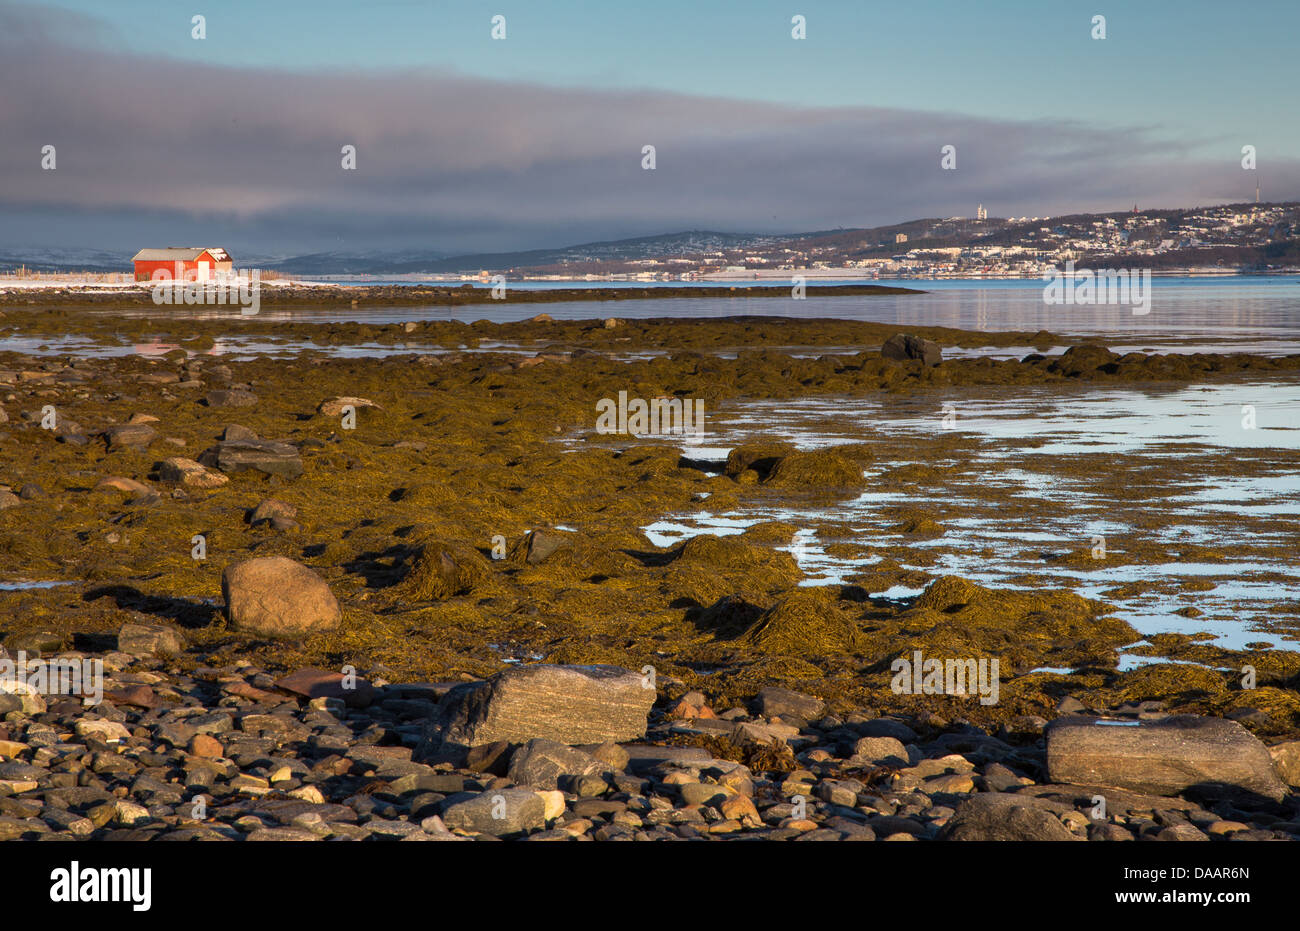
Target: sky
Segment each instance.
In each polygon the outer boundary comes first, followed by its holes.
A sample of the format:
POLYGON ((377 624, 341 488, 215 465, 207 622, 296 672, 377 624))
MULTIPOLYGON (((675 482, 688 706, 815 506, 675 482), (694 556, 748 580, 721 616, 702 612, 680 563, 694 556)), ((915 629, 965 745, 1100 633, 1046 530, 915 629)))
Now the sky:
POLYGON ((83 249, 207 243, 269 255, 430 249, 450 254, 548 247, 693 229, 739 232, 792 232, 878 225, 931 216, 973 215, 982 202, 995 217, 1250 201, 1258 179, 1265 200, 1300 200, 1300 128, 1292 101, 1300 3, 1127 0, 1009 2, 733 0, 618 2, 399 0, 284 2, 85 0, 24 4, 0 0, 0 247, 83 249), (1256 147, 1257 171, 1242 168, 1244 145, 1256 147), (356 146, 356 170, 341 166, 344 145, 356 146), (955 147, 956 169, 942 168, 941 149, 955 147), (655 169, 642 168, 645 145, 655 146, 655 169), (55 169, 42 169, 43 147, 53 145, 55 169), (795 15, 804 17, 806 38, 791 37, 795 15), (205 38, 193 38, 193 16, 204 16, 205 38), (505 39, 491 37, 496 15, 504 16, 505 39), (1093 38, 1097 15, 1105 16, 1105 39, 1093 38))

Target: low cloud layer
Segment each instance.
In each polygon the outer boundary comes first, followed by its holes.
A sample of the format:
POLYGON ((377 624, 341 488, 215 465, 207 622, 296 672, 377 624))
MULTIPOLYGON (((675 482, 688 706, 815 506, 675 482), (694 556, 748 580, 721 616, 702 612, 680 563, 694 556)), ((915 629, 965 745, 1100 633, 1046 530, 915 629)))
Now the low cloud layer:
MULTIPOLYGON (((279 253, 423 247, 459 252, 539 247, 687 229, 784 232, 873 225, 924 216, 972 215, 980 202, 1000 216, 1220 202, 1252 198, 1255 179, 1226 142, 1222 163, 1186 161, 1179 145, 1145 130, 1098 129, 1070 123, 1022 123, 874 108, 801 108, 668 93, 559 89, 433 72, 307 74, 217 67, 119 54, 107 39, 73 46, 60 40, 60 25, 24 7, 0 8, 0 243, 116 247, 105 236, 130 242, 221 239, 232 247, 279 253), (39 160, 43 145, 57 146, 57 171, 42 171, 39 160), (957 170, 940 169, 940 148, 956 146, 957 170), (357 147, 357 171, 342 170, 340 148, 357 147), (642 146, 657 149, 657 169, 642 170, 642 146)), ((1300 162, 1270 167, 1266 194, 1275 200, 1300 198, 1300 162)))

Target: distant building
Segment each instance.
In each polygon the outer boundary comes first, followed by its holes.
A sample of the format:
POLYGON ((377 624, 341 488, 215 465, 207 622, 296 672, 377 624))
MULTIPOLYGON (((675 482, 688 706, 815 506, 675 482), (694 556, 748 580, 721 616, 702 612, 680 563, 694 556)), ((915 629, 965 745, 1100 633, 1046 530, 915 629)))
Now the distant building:
POLYGON ((908 236, 904 233, 897 233, 894 238, 894 243, 904 243, 908 241, 908 236))
POLYGON ((154 280, 156 273, 159 278, 185 278, 192 273, 195 280, 204 281, 233 273, 233 260, 224 249, 214 247, 204 248, 170 248, 141 249, 133 258, 135 281, 154 280))
POLYGON ((987 212, 983 205, 979 204, 977 211, 977 215, 976 219, 979 221, 983 221, 987 219, 987 212))

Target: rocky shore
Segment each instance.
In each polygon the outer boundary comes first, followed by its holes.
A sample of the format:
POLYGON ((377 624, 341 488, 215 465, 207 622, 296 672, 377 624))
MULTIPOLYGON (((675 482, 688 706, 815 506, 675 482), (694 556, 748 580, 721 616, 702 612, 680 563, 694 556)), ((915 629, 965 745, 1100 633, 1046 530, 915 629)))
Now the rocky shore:
POLYGON ((1240 725, 1216 719, 1166 715, 1155 703, 1109 710, 1105 726, 1069 699, 1044 737, 862 712, 830 713, 818 697, 774 687, 762 688, 749 704, 715 711, 698 690, 667 701, 642 673, 615 667, 534 665, 506 671, 484 684, 393 683, 308 668, 277 678, 245 661, 183 673, 166 654, 181 646, 171 629, 129 625, 103 660, 109 673, 104 703, 88 709, 78 700, 9 695, 0 744, 0 839, 308 841, 621 840, 921 841, 960 840, 1224 841, 1300 839, 1300 741, 1278 745, 1271 754, 1240 725), (1108 777, 1105 785, 1070 778, 1084 774, 1108 777))
MULTIPOLYGON (((944 359, 940 346, 1032 337, 909 330, 843 321, 535 321, 519 324, 277 324, 297 338, 330 343, 424 335, 447 350, 375 358, 314 353, 223 360, 200 348, 227 322, 112 321, 66 309, 9 313, 9 335, 69 329, 108 340, 113 326, 137 327, 182 347, 158 357, 0 355, 0 610, 9 658, 103 661, 103 702, 7 687, 0 697, 0 835, 7 838, 418 839, 1292 839, 1299 835, 1300 653, 1279 649, 1225 649, 1184 634, 1151 638, 1148 664, 1120 670, 1118 651, 1142 638, 1107 602, 1048 587, 998 590, 937 570, 924 545, 876 546, 871 534, 902 522, 919 541, 936 516, 883 511, 855 548, 881 556, 844 584, 809 586, 787 549, 796 527, 772 520, 735 535, 654 546, 642 529, 665 515, 751 503, 838 502, 865 490, 864 467, 885 462, 880 488, 946 481, 940 458, 969 456, 974 440, 942 432, 923 440, 880 432, 828 449, 804 450, 761 432, 713 460, 668 437, 598 436, 595 402, 612 395, 703 398, 711 408, 758 399, 888 397, 939 409, 939 399, 1008 386, 1067 391, 1098 385, 1181 385, 1294 378, 1300 357, 1116 354, 1095 343, 1014 360, 944 359), (997 695, 900 691, 892 664, 915 656, 997 658, 997 695), (537 344, 531 353, 467 352, 466 342, 504 338, 537 344), (783 346, 862 346, 853 354, 793 355, 783 346), (882 597, 901 582, 921 594, 882 597), (662 348, 651 358, 615 354, 662 348)), ((1234 553, 1179 547, 1177 555, 1229 561, 1234 553)), ((1152 544, 1125 559, 1173 559, 1152 544)), ((1136 506, 1149 486, 1129 481, 1136 506)))

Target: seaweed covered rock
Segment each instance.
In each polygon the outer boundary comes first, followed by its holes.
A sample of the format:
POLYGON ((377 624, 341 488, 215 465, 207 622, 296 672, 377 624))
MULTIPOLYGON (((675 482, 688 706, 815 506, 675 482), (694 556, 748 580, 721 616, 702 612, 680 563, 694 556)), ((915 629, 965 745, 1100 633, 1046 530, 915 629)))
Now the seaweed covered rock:
POLYGON ((776 594, 797 584, 803 575, 789 553, 749 542, 744 535, 719 536, 702 534, 686 541, 670 552, 661 588, 670 600, 685 599, 699 608, 713 604, 725 596, 734 596, 750 602, 769 603, 776 594))
POLYGON ((899 361, 920 361, 927 365, 933 366, 942 363, 942 349, 936 342, 910 334, 894 334, 882 344, 881 353, 884 358, 899 361))
POLYGON ((222 576, 222 592, 230 625, 236 631, 269 637, 297 637, 337 629, 341 620, 341 612, 337 601, 325 581, 309 568, 285 557, 271 556, 255 558, 226 567, 222 576))
POLYGON ((743 473, 752 470, 760 480, 765 479, 779 460, 794 451, 790 444, 778 443, 746 444, 733 448, 728 454, 723 474, 736 479, 743 473))
POLYGON ((810 451, 794 451, 780 458, 773 466, 764 480, 764 484, 779 487, 857 487, 865 483, 862 464, 836 448, 810 451))
POLYGON ((530 565, 536 565, 541 563, 561 549, 572 544, 575 536, 572 532, 552 530, 534 530, 525 537, 524 544, 523 560, 530 565))
POLYGON ((489 578, 491 570, 488 561, 473 547, 462 544, 449 544, 434 540, 425 540, 407 575, 400 584, 399 593, 406 599, 416 601, 444 600, 471 592, 489 578))
POLYGON ((934 580, 912 604, 893 618, 874 624, 862 650, 882 664, 917 649, 932 657, 998 657, 1003 675, 1023 673, 1040 666, 1078 667, 1085 665, 1116 666, 1118 648, 1140 639, 1139 633, 1121 619, 1105 615, 1106 605, 1067 591, 989 589, 957 576, 947 576, 934 580))
POLYGON ((1048 370, 1070 377, 1078 377, 1092 374, 1099 370, 1105 370, 1108 366, 1113 370, 1119 356, 1102 345, 1087 343, 1072 347, 1048 365, 1048 370))
POLYGON ((767 610, 743 636, 743 641, 759 652, 799 656, 827 654, 854 650, 858 640, 858 630, 849 613, 839 601, 836 589, 819 586, 796 589, 767 610))

